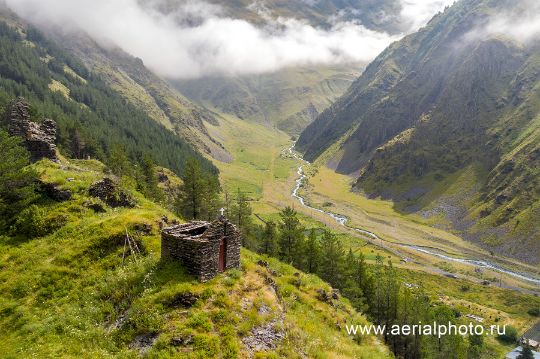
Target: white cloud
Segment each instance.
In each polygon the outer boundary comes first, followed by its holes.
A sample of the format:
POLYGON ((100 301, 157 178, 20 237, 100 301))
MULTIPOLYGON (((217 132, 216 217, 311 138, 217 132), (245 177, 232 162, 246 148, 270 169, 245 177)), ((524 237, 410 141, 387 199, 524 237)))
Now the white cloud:
POLYGON ((471 31, 466 36, 466 40, 474 40, 494 36, 505 36, 526 44, 534 40, 540 39, 540 3, 536 0, 523 0, 515 2, 512 8, 506 11, 500 12, 491 17, 488 22, 477 27, 471 31))
POLYGON ((456 0, 401 0, 401 16, 411 31, 413 31, 421 27, 427 23, 437 12, 442 11, 445 7, 453 4, 456 0))
MULTIPOLYGON (((193 78, 209 75, 237 75, 270 72, 286 67, 314 64, 329 64, 370 61, 389 44, 401 37, 370 30, 356 22, 338 22, 326 29, 315 27, 301 20, 289 18, 267 19, 268 26, 258 27, 246 21, 223 16, 220 7, 196 0, 185 1, 172 12, 164 11, 167 3, 154 1, 120 0, 7 0, 7 4, 20 15, 38 24, 45 25, 55 24, 65 29, 82 29, 98 41, 116 44, 133 55, 142 58, 147 65, 162 76, 173 78, 193 78)), ((411 29, 423 24, 430 15, 446 4, 449 0, 403 0, 403 16, 411 21, 411 29)))

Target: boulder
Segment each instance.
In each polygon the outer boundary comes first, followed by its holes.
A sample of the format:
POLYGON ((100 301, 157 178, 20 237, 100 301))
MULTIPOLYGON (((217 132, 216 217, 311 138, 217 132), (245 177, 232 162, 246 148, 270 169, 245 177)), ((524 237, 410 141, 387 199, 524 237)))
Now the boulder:
POLYGON ((186 335, 184 336, 178 336, 171 338, 170 343, 171 345, 176 346, 185 346, 189 345, 193 343, 193 336, 191 335, 186 335))
POLYGON ((121 189, 112 179, 108 178, 103 178, 103 179, 92 184, 89 189, 89 195, 100 199, 104 202, 109 206, 114 208, 119 207, 129 207, 131 208, 135 206, 135 203, 131 196, 121 189))
POLYGON ((193 306, 199 298, 199 295, 190 292, 186 292, 184 293, 180 293, 174 296, 170 302, 168 304, 169 307, 176 308, 180 307, 189 308, 193 306))
POLYGON ((85 201, 84 206, 93 210, 94 212, 99 213, 105 213, 106 211, 105 206, 98 202, 85 201))
POLYGON ((69 190, 60 189, 57 185, 51 183, 47 183, 41 182, 40 187, 43 193, 48 197, 58 202, 62 202, 70 200, 72 196, 72 192, 69 190))

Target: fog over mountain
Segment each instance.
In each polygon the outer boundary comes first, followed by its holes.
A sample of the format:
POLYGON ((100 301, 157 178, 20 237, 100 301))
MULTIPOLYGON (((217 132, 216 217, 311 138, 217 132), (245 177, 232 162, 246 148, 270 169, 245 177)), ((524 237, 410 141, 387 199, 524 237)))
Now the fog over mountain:
MULTIPOLYGON (((7 5, 19 15, 40 26, 57 26, 66 31, 83 30, 103 44, 114 44, 135 56, 142 58, 149 67, 163 76, 171 78, 194 78, 210 75, 234 75, 255 74, 275 71, 286 67, 319 64, 333 64, 370 61, 389 44, 426 23, 432 15, 451 4, 454 0, 399 0, 398 6, 402 10, 397 15, 407 28, 400 34, 392 34, 367 28, 357 20, 338 16, 329 17, 330 26, 320 26, 299 18, 276 16, 266 9, 265 2, 255 2, 251 5, 265 21, 264 25, 256 25, 251 22, 224 14, 223 6, 195 0, 174 2, 163 0, 144 1, 130 0, 109 1, 105 0, 88 1, 82 0, 6 0, 7 5)), ((304 1, 303 7, 316 6, 318 1, 304 1)), ((380 17, 388 16, 381 12, 380 17)))

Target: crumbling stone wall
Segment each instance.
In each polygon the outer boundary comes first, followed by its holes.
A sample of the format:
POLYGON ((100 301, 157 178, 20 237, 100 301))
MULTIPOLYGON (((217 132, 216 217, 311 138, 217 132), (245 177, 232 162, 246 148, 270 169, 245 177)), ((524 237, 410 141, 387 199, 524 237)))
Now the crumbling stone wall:
POLYGON ((240 260, 241 233, 235 226, 223 217, 221 217, 212 223, 199 221, 169 227, 162 230, 161 253, 162 259, 169 259, 176 260, 182 263, 191 274, 197 276, 199 280, 204 281, 209 280, 219 273, 219 259, 220 243, 222 239, 226 241, 225 256, 225 269, 240 268, 240 260))
POLYGON ((27 102, 22 98, 18 98, 11 106, 6 113, 5 117, 10 135, 23 138, 25 146, 29 152, 31 161, 35 162, 43 158, 47 158, 54 161, 58 161, 55 144, 57 127, 56 122, 50 119, 46 119, 40 124, 30 121, 29 106, 27 102))

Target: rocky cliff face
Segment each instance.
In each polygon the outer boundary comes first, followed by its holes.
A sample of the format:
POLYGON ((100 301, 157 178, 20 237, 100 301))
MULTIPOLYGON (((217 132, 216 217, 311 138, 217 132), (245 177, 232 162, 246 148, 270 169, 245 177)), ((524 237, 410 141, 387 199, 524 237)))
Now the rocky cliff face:
POLYGON ((30 153, 30 158, 33 163, 43 158, 47 158, 54 161, 58 161, 55 142, 56 138, 56 122, 50 119, 44 119, 42 123, 38 123, 30 121, 29 106, 27 102, 22 98, 18 98, 11 106, 6 113, 6 121, 8 125, 8 132, 13 136, 17 136, 24 139, 24 144, 30 153))

